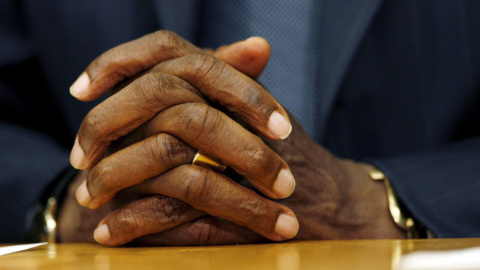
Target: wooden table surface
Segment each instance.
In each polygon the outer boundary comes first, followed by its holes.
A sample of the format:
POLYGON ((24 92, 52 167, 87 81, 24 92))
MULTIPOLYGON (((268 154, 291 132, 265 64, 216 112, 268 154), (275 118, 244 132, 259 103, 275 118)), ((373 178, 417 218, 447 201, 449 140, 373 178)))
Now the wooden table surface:
POLYGON ((439 239, 417 240, 358 240, 336 241, 311 241, 265 244, 203 247, 126 247, 112 248, 94 244, 50 244, 23 251, 0 256, 0 269, 98 269, 102 270, 117 269, 253 269, 287 269, 291 270, 302 269, 370 269, 396 269, 402 255, 416 250, 446 250, 480 246, 480 238, 473 239, 439 239))

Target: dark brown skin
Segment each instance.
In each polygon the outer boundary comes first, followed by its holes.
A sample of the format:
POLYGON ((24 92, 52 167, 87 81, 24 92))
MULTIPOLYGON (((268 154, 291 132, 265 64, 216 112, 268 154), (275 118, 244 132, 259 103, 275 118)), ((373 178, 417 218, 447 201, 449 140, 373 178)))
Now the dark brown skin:
POLYGON ((73 92, 80 100, 91 100, 116 87, 118 92, 90 112, 82 123, 71 159, 73 165, 86 171, 73 183, 59 218, 60 227, 59 236, 62 241, 81 241, 92 240, 92 231, 100 221, 94 240, 107 245, 120 245, 133 241, 138 244, 161 245, 191 245, 245 243, 272 240, 277 241, 292 239, 401 238, 406 234, 397 228, 389 215, 385 187, 369 179, 368 172, 373 166, 336 158, 309 138, 295 120, 253 79, 260 74, 267 62, 270 48, 267 43, 258 39, 223 47, 207 54, 170 32, 161 31, 115 48, 98 57, 86 70, 90 84, 81 94, 73 92), (196 149, 222 161, 236 172, 227 175, 190 165, 196 149), (235 175, 245 177, 260 193, 243 186, 231 179, 235 175), (81 204, 95 210, 80 207, 74 200, 75 189, 80 185, 75 195, 81 204), (230 118, 233 112, 249 129, 230 118), (281 121, 270 121, 274 111, 281 121), (294 184, 290 170, 296 181, 295 191, 291 194, 294 184), (131 78, 117 86, 126 77, 131 78))

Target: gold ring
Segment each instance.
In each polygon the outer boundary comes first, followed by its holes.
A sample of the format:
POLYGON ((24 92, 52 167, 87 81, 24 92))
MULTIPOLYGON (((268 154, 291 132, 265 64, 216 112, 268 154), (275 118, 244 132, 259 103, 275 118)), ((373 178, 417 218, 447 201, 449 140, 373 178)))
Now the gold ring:
POLYGON ((216 160, 208 156, 197 151, 193 158, 192 165, 200 166, 206 168, 211 169, 218 172, 223 172, 227 167, 227 166, 216 160))

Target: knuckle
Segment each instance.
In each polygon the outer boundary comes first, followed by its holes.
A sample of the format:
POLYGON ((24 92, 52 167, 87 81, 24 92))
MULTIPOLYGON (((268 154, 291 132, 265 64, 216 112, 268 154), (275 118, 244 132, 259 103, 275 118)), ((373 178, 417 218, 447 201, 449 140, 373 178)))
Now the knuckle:
MULTIPOLYGON (((223 61, 213 56, 206 54, 192 54, 187 56, 189 64, 189 70, 182 77, 186 76, 186 80, 191 82, 206 95, 211 97, 213 101, 220 101, 220 103, 233 112, 238 112, 249 117, 254 121, 258 118, 257 113, 267 116, 275 109, 275 105, 265 89, 260 85, 254 81, 238 74, 234 69, 229 66, 223 61), (213 89, 219 89, 220 86, 220 92, 212 93, 213 89)), ((260 126, 262 123, 258 123, 260 126)))
POLYGON ((183 177, 185 186, 184 188, 183 195, 184 201, 189 204, 198 207, 197 204, 202 203, 202 198, 200 198, 200 194, 205 192, 203 190, 206 188, 204 179, 204 174, 198 170, 192 169, 185 173, 185 177, 183 177))
POLYGON ((244 164, 246 164, 245 168, 250 174, 261 171, 268 171, 267 168, 271 167, 271 164, 275 164, 275 159, 271 151, 269 151, 266 147, 258 146, 254 146, 256 147, 251 147, 244 150, 245 152, 245 160, 244 164))
POLYGON ((135 211, 127 208, 128 209, 124 209, 118 213, 115 217, 115 222, 110 222, 110 223, 112 227, 112 234, 116 234, 119 235, 124 234, 128 234, 138 232, 141 227, 141 220, 139 220, 139 217, 138 212, 135 211))
POLYGON ((140 236, 151 233, 158 230, 158 228, 171 228, 181 224, 187 211, 192 208, 190 206, 180 201, 161 195, 154 195, 136 202, 116 212, 114 219, 109 222, 112 228, 112 233, 117 237, 126 236, 126 238, 133 239, 140 236))
POLYGON ((185 129, 189 131, 195 137, 194 140, 202 138, 208 140, 212 142, 219 136, 221 132, 214 132, 217 130, 223 130, 226 124, 224 120, 216 109, 213 108, 204 104, 196 103, 191 103, 188 107, 183 115, 183 119, 180 120, 185 129), (198 134, 202 134, 202 136, 197 136, 198 134))
POLYGON ((277 210, 269 207, 262 199, 254 198, 248 198, 239 203, 238 216, 243 217, 235 223, 244 226, 251 228, 258 228, 265 227, 267 223, 273 222, 273 225, 276 221, 277 215, 277 210))
POLYGON ((164 89, 169 88, 169 83, 167 78, 165 78, 165 75, 160 73, 147 73, 141 77, 133 82, 133 87, 135 90, 136 95, 132 96, 137 99, 134 103, 138 108, 152 112, 158 112, 158 104, 163 104, 164 100, 162 97, 164 93, 164 89))
POLYGON ((86 136, 95 140, 101 140, 107 136, 108 131, 105 125, 104 125, 106 118, 102 110, 97 107, 95 107, 86 115, 83 121, 82 125, 82 129, 86 136))
POLYGON ((183 56, 189 54, 188 49, 184 46, 183 39, 175 33, 171 31, 165 30, 159 30, 152 34, 153 41, 155 45, 156 51, 161 53, 163 59, 169 59, 178 57, 183 56))
POLYGON ((149 153, 152 160, 157 164, 163 164, 168 167, 171 168, 187 162, 191 160, 193 153, 193 149, 189 147, 182 142, 178 139, 172 136, 165 134, 160 134, 144 142, 144 146, 145 150, 149 153))
POLYGON ((172 198, 159 195, 156 195, 151 198, 149 207, 157 224, 166 225, 171 225, 175 226, 180 224, 184 216, 186 211, 190 207, 182 202, 178 200, 172 198))
POLYGON ((113 176, 115 171, 112 165, 104 160, 103 160, 95 166, 91 171, 88 177, 89 182, 90 186, 90 191, 92 196, 98 196, 99 193, 110 192, 116 192, 113 176))
POLYGON ((192 58, 191 65, 193 72, 191 75, 192 76, 192 80, 201 82, 199 88, 203 88, 203 85, 208 84, 215 84, 216 80, 222 77, 222 75, 225 71, 226 66, 225 62, 224 62, 217 58, 208 54, 193 54, 190 56, 192 58))
POLYGON ((249 213, 244 216, 247 217, 247 224, 256 224, 263 218, 268 215, 269 212, 266 205, 262 200, 252 198, 248 200, 243 202, 241 206, 246 211, 249 213))
POLYGON ((179 102, 179 100, 188 100, 200 102, 204 101, 199 97, 196 89, 192 86, 179 78, 163 72, 153 71, 145 74, 141 77, 133 82, 134 95, 133 96, 134 100, 133 102, 137 108, 148 111, 152 113, 156 113, 179 102))
POLYGON ((184 166, 188 169, 183 172, 183 177, 178 179, 183 179, 184 183, 183 191, 178 190, 184 193, 179 196, 183 198, 185 202, 199 209, 204 209, 209 201, 214 201, 218 195, 218 186, 214 178, 214 173, 202 168, 196 168, 193 166, 184 166))
POLYGON ((103 108, 97 106, 90 111, 85 117, 82 123, 79 134, 79 140, 80 142, 85 138, 92 142, 88 149, 83 149, 89 152, 94 153, 100 149, 104 148, 109 146, 111 142, 116 140, 125 134, 123 134, 114 129, 109 123, 111 123, 111 119, 105 114, 110 110, 103 108))
POLYGON ((211 218, 205 223, 200 226, 196 235, 196 239, 195 243, 198 245, 207 245, 211 243, 216 237, 218 233, 218 222, 216 218, 211 218))
POLYGON ((241 98, 243 102, 245 105, 250 107, 251 108, 258 108, 266 105, 265 102, 265 93, 263 89, 262 89, 257 85, 251 83, 251 82, 247 81, 242 84, 241 83, 239 87, 240 89, 239 93, 243 93, 241 98))
POLYGON ((121 81, 127 77, 131 75, 128 69, 120 68, 124 59, 124 48, 120 45, 109 50, 102 54, 96 59, 92 63, 87 69, 90 70, 93 75, 98 75, 92 79, 98 80, 109 83, 113 85, 117 82, 121 81), (104 69, 105 73, 97 72, 104 69))

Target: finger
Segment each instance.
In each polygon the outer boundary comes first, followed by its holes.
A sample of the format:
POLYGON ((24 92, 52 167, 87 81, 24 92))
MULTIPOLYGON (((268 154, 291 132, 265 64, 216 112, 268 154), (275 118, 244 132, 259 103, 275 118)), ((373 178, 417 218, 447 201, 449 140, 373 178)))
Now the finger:
POLYGON ((80 186, 77 190, 76 194, 77 200, 80 205, 95 209, 109 201, 121 190, 134 185, 152 177, 159 175, 166 171, 177 166, 191 162, 195 152, 192 148, 173 136, 161 133, 157 134, 123 149, 103 159, 92 169, 87 178, 80 186))
POLYGON ((147 245, 151 246, 166 245, 182 246, 201 245, 201 246, 208 245, 246 244, 251 243, 266 242, 267 239, 247 228, 223 219, 207 215, 183 224, 170 230, 165 231, 158 233, 152 234, 135 239, 132 244, 144 246, 147 245))
POLYGON ((256 78, 260 76, 268 62, 270 56, 271 50, 269 43, 264 39, 260 37, 252 37, 245 40, 234 43, 230 45, 226 45, 219 48, 213 52, 214 56, 224 61, 239 71, 253 78, 256 78))
POLYGON ((79 77, 70 88, 71 94, 79 100, 88 101, 98 98, 112 88, 118 83, 126 78, 131 77, 151 67, 160 62, 192 53, 202 53, 204 52, 174 33, 166 30, 161 30, 132 41, 113 48, 104 53, 94 60, 79 77))
POLYGON ((145 181, 134 187, 139 194, 160 194, 181 200, 199 210, 206 212, 211 215, 219 217, 233 222, 237 224, 248 228, 271 240, 278 241, 289 239, 295 236, 298 231, 299 225, 294 213, 287 207, 263 197, 256 193, 252 190, 238 184, 226 176, 222 174, 200 167, 192 165, 182 165, 148 181, 145 181))
MULTIPOLYGON (((70 91, 72 95, 80 100, 87 101, 95 99, 99 97, 124 79, 131 77, 163 61, 192 53, 203 53, 200 49, 174 33, 166 30, 162 30, 146 35, 140 38, 113 48, 104 53, 95 59, 71 86, 70 91)), ((230 45, 222 46, 212 54, 225 61, 242 72, 254 78, 258 77, 264 69, 270 55, 270 47, 266 41, 262 38, 256 37, 251 38, 230 45)))
POLYGON ((111 200, 119 190, 132 186, 182 164, 191 163, 194 155, 194 148, 226 164, 245 177, 261 192, 272 198, 278 199, 288 197, 293 191, 295 187, 295 180, 287 164, 258 137, 249 132, 223 113, 207 105, 198 103, 187 103, 174 106, 163 111, 150 121, 145 132, 146 139, 131 145, 103 159, 91 170, 86 182, 80 186, 77 192, 77 199, 80 205, 95 209, 111 200))
POLYGON ((99 243, 112 246, 125 244, 137 238, 142 236, 160 232, 176 227, 184 223, 205 215, 205 213, 190 206, 182 201, 159 195, 147 197, 131 203, 130 204, 111 213, 102 220, 94 232, 94 239, 99 243))
MULTIPOLYGON (((247 178, 256 188, 269 197, 277 199, 288 197, 293 191, 295 187, 295 180, 287 164, 257 136, 253 134, 223 113, 205 104, 195 103, 175 105, 163 111, 150 122, 145 134, 149 136, 160 132, 170 134, 180 139, 189 145, 229 166, 239 174, 247 178)), ((92 188, 101 188, 92 182, 90 191, 95 192, 92 188)))
POLYGON ((217 58, 207 54, 191 54, 186 56, 163 62, 155 66, 154 70, 170 74, 181 78, 197 89, 213 102, 217 102, 229 111, 237 114, 250 126, 261 134, 271 139, 277 140, 286 138, 290 134, 292 127, 287 114, 283 108, 262 86, 252 79, 217 58))
POLYGON ((90 169, 103 157, 111 142, 129 133, 147 121, 160 111, 171 106, 187 102, 205 102, 201 94, 190 85, 177 77, 161 73, 150 72, 138 78, 116 94, 110 97, 89 112, 82 123, 80 128, 71 153, 70 160, 72 166, 78 169, 90 169))
MULTIPOLYGON (((87 115, 82 124, 76 141, 72 150, 70 161, 75 168, 82 169, 89 169, 104 155, 111 142, 121 137, 140 125, 159 111, 176 103, 187 102, 203 101, 199 96, 195 96, 195 90, 190 85, 175 77, 164 73, 150 72, 136 80, 131 84, 95 108, 87 115)), ((191 55, 159 64, 156 69, 169 73, 173 72, 189 81, 212 100, 217 101, 232 112, 236 112, 251 126, 262 134, 272 139, 282 139, 287 137, 291 131, 291 126, 287 114, 280 104, 257 83, 213 56, 201 55, 191 55)))

